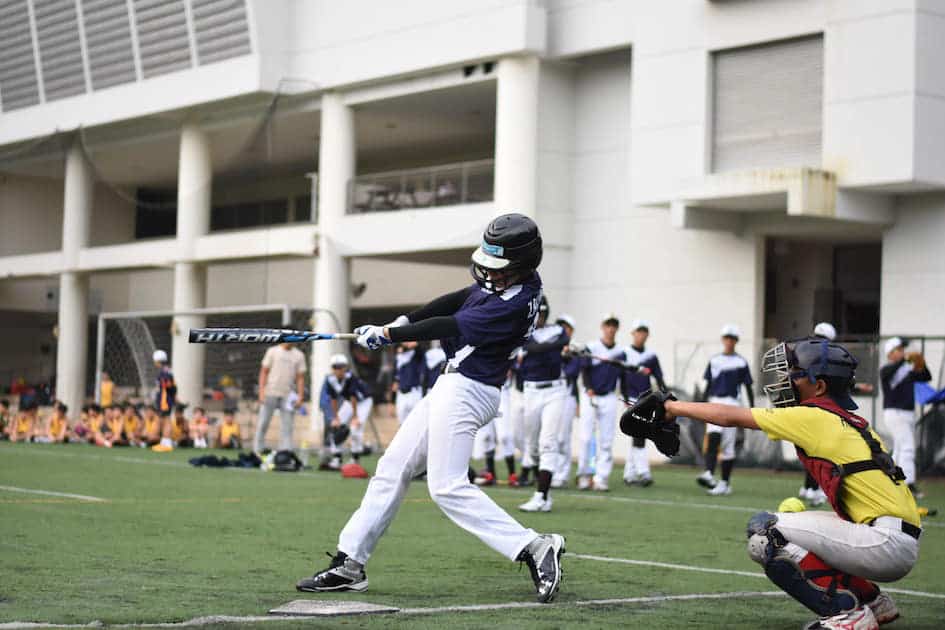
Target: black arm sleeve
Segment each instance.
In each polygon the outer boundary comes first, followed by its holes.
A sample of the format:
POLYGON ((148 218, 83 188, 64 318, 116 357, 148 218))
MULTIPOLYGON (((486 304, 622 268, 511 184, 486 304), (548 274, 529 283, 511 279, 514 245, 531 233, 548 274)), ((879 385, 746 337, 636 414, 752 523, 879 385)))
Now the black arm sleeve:
POLYGON ((754 393, 751 385, 745 384, 749 405, 752 409, 755 405, 754 393))
POLYGON ((437 316, 424 319, 415 324, 409 324, 402 326, 388 328, 388 334, 393 342, 412 341, 419 341, 457 337, 460 333, 456 318, 451 316, 437 316))
POLYGON ((431 318, 449 315, 453 315, 462 306, 469 294, 471 287, 466 287, 458 291, 446 294, 436 298, 424 306, 406 315, 411 323, 416 323, 431 318))
POLYGON ((562 350, 566 346, 568 341, 566 337, 558 338, 558 339, 543 343, 532 341, 527 342, 522 348, 527 352, 533 352, 537 353, 542 352, 549 352, 555 350, 562 350))

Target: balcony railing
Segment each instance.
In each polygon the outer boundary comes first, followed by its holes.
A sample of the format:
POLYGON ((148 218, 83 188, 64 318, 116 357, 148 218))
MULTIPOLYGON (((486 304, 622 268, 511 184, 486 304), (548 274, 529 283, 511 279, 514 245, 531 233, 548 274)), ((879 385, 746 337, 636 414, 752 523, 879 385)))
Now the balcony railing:
POLYGON ((443 206, 493 201, 494 160, 480 160, 421 168, 363 175, 355 177, 349 184, 348 214, 443 206))

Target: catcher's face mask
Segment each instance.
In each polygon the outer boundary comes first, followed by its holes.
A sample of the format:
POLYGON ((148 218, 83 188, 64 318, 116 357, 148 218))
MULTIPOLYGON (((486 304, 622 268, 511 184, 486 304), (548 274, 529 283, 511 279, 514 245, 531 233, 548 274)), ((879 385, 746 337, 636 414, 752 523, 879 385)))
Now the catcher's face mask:
POLYGON ((800 397, 798 392, 791 379, 797 375, 793 374, 787 345, 782 342, 772 348, 763 355, 762 362, 762 370, 766 383, 764 389, 772 405, 776 407, 784 407, 796 405, 800 397))

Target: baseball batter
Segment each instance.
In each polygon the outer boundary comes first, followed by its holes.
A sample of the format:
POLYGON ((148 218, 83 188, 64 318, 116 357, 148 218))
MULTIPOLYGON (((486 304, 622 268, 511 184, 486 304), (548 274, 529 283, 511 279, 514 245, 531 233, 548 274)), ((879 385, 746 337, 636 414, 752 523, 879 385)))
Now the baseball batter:
POLYGON ((680 402, 662 392, 647 395, 625 413, 620 428, 633 432, 645 431, 660 439, 660 434, 649 431, 651 426, 669 426, 677 415, 719 426, 763 430, 770 439, 792 442, 805 469, 813 475, 827 495, 833 511, 758 513, 747 522, 748 556, 763 566, 767 578, 818 616, 806 629, 875 630, 899 617, 897 605, 875 582, 895 582, 909 573, 917 561, 921 531, 919 512, 902 472, 866 421, 852 412, 857 408, 850 395, 857 361, 843 346, 824 339, 810 338, 780 344, 764 355, 763 371, 773 379, 765 389, 775 409, 748 409, 725 404, 680 402))
POLYGON ((505 214, 494 219, 485 230, 482 245, 473 252, 471 269, 476 283, 441 297, 385 326, 370 325, 357 328, 358 344, 371 349, 411 340, 439 339, 448 358, 446 368, 429 394, 412 409, 379 462, 361 504, 341 532, 336 553, 328 568, 296 584, 299 591, 365 591, 369 586, 364 567, 401 504, 411 480, 425 469, 430 497, 452 521, 507 558, 528 564, 539 602, 551 602, 559 589, 565 540, 558 534, 540 535, 518 523, 467 478, 468 465, 476 432, 496 415, 500 400, 500 389, 507 376, 512 352, 530 336, 537 322, 542 286, 537 270, 542 258, 542 240, 536 223, 522 214, 505 214))

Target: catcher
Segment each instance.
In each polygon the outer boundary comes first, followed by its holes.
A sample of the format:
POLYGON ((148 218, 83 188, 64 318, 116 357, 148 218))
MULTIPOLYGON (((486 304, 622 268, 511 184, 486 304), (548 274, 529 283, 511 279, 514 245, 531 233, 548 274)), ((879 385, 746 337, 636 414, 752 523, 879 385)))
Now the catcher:
POLYGON ((803 466, 812 474, 826 494, 834 512, 758 513, 749 520, 747 528, 749 557, 762 565, 769 579, 820 617, 805 628, 872 630, 899 617, 894 601, 873 582, 893 582, 907 575, 917 561, 921 530, 918 511, 902 472, 866 421, 851 411, 857 407, 850 396, 857 361, 843 346, 825 339, 810 338, 780 344, 763 355, 763 372, 773 377, 765 389, 775 409, 750 409, 717 404, 680 402, 665 392, 650 392, 622 415, 621 430, 630 435, 645 435, 669 456, 678 451, 677 415, 712 424, 763 430, 770 438, 793 442, 803 466))

